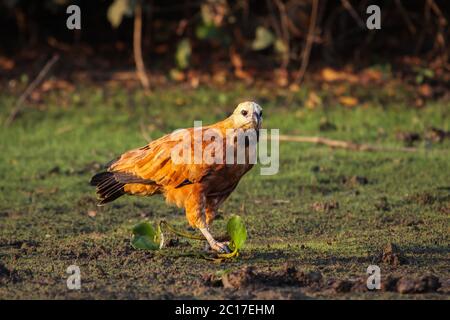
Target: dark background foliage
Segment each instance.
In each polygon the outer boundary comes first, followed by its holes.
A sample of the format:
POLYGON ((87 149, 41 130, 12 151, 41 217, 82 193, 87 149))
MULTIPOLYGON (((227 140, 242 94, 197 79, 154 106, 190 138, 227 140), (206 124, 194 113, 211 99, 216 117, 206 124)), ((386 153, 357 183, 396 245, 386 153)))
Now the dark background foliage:
MULTIPOLYGON (((311 17, 315 0, 272 0, 206 1, 146 0, 143 4, 142 50, 147 69, 168 71, 174 68, 181 70, 189 68, 210 71, 215 68, 245 69, 256 72, 271 72, 275 69, 297 71, 301 65, 308 34, 312 35, 312 47, 308 64, 319 64, 338 67, 350 63, 356 66, 366 66, 406 56, 419 56, 422 64, 435 67, 447 63, 449 50, 448 33, 449 7, 446 0, 382 1, 337 1, 317 0, 316 26, 311 26, 311 17), (366 7, 372 4, 380 5, 382 15, 382 30, 369 30, 366 26, 366 7)), ((80 0, 76 1, 54 0, 37 1, 27 0, 0 0, 2 40, 0 54, 20 61, 31 62, 42 53, 57 50, 76 57, 73 62, 73 68, 81 67, 81 62, 98 67, 125 67, 133 65, 133 8, 137 2, 133 0, 97 1, 80 0), (66 29, 66 7, 71 4, 80 5, 82 29, 75 31, 66 29), (114 18, 121 22, 113 26, 114 18), (118 9, 122 4, 125 10, 118 9), (97 59, 104 60, 98 64, 97 59)))

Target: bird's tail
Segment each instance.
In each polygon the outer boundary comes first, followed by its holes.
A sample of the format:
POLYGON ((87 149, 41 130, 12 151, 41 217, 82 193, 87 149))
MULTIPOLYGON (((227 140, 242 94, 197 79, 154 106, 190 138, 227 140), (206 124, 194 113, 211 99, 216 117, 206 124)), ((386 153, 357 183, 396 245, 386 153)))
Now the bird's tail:
POLYGON ((119 182, 115 177, 114 172, 102 172, 95 175, 91 178, 90 185, 96 186, 96 192, 100 201, 99 201, 98 205, 103 205, 116 199, 125 194, 124 187, 126 183, 119 182))

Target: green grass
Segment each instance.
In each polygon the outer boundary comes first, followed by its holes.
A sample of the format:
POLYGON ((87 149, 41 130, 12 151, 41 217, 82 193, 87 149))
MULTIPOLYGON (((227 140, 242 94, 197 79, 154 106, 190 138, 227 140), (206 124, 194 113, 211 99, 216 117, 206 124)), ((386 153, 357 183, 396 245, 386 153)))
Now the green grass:
MULTIPOLYGON (((333 104, 313 110, 303 108, 303 91, 290 100, 284 99, 283 93, 275 95, 269 90, 237 88, 221 92, 209 88, 191 89, 170 88, 158 90, 148 97, 138 92, 129 93, 123 90, 79 88, 68 97, 55 94, 46 97, 45 108, 31 107, 8 128, 0 127, 0 262, 14 274, 16 279, 0 274, 0 298, 226 298, 231 296, 246 297, 240 290, 238 294, 204 285, 201 276, 225 269, 236 269, 248 264, 262 270, 280 270, 285 262, 292 262, 303 270, 320 270, 325 278, 345 279, 365 276, 366 269, 384 245, 394 241, 404 252, 410 263, 397 267, 381 264, 382 275, 415 275, 433 274, 442 279, 449 279, 449 218, 450 162, 449 141, 429 146, 420 141, 417 153, 385 152, 355 152, 308 144, 282 142, 280 146, 280 171, 274 176, 260 176, 258 166, 243 178, 238 188, 221 208, 222 214, 212 227, 215 234, 223 233, 229 216, 236 213, 243 217, 248 229, 248 240, 238 260, 219 264, 180 255, 185 250, 202 250, 200 243, 165 249, 160 253, 137 251, 130 247, 130 227, 144 219, 155 221, 164 218, 181 228, 188 225, 181 210, 166 206, 162 198, 123 197, 106 207, 96 208, 94 191, 88 184, 90 177, 105 163, 122 152, 146 144, 146 134, 154 139, 175 129, 192 126, 195 119, 209 124, 224 118, 239 101, 252 98, 262 102, 265 128, 279 128, 282 134, 320 135, 332 138, 392 146, 402 146, 394 137, 397 131, 423 132, 428 126, 450 130, 450 106, 448 102, 430 102, 424 109, 415 109, 396 102, 379 105, 376 98, 367 102, 367 107, 350 109, 333 104), (66 287, 67 267, 73 264, 80 266, 82 275, 82 291, 69 291, 66 287), (331 210, 315 210, 316 205, 336 201, 340 206, 331 210), (334 124, 337 129, 322 132, 318 129, 324 119, 334 124), (367 184, 343 183, 355 176, 366 177, 367 184), (96 217, 87 216, 88 210, 96 210, 96 217), (386 211, 379 204, 388 201, 386 211)), ((335 294, 320 292, 310 296, 338 298, 392 298, 419 297, 382 292, 335 294)), ((16 99, 3 93, 0 97, 0 119, 3 124, 16 99)), ((426 295, 431 298, 449 297, 435 293, 426 295)))

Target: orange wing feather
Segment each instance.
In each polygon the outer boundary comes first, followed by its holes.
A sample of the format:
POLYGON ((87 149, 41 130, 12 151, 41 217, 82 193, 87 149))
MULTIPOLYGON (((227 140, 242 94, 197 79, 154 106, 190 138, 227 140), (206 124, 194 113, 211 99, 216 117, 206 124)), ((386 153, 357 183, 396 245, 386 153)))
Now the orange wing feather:
MULTIPOLYGON (((249 164, 223 164, 218 163, 210 164, 203 162, 199 164, 191 163, 174 163, 172 159, 172 150, 183 142, 184 135, 189 133, 191 144, 188 148, 192 160, 194 156, 194 129, 192 128, 178 134, 169 134, 158 139, 141 148, 128 151, 123 154, 109 166, 108 171, 112 176, 102 184, 95 183, 103 203, 109 202, 124 193, 139 195, 152 195, 156 193, 164 193, 167 202, 172 203, 185 208, 190 224, 199 227, 205 224, 201 212, 205 212, 207 224, 214 218, 215 211, 218 207, 231 193, 236 187, 240 179, 253 165, 249 164), (121 188, 121 193, 117 193, 117 188, 121 188)), ((221 132, 223 138, 229 125, 226 120, 208 127, 203 127, 202 131, 212 128, 221 132)), ((213 141, 201 141, 201 147, 203 151, 213 141)), ((227 139, 223 139, 223 150, 226 150, 227 139)), ((226 155, 223 151, 223 163, 225 163, 226 155)))

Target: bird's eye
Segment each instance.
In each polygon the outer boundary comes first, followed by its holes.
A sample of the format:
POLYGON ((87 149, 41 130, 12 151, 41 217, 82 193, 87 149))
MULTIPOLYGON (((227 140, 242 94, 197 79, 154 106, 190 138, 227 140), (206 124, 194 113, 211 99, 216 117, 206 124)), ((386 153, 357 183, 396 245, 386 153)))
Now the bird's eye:
POLYGON ((248 111, 244 110, 242 110, 241 113, 244 117, 245 116, 248 114, 248 111))

